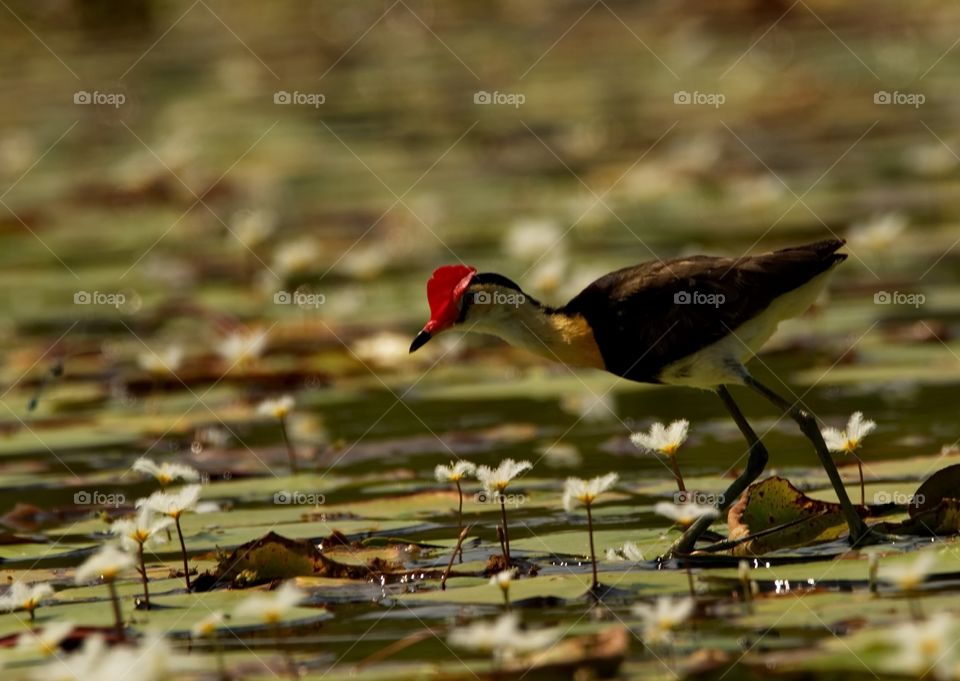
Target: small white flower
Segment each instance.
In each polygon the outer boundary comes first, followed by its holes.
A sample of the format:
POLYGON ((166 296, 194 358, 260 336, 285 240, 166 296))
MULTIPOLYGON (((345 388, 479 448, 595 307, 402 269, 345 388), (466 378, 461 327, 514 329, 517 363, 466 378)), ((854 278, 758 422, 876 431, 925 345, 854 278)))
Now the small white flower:
POLYGON ((54 590, 49 584, 39 583, 28 585, 16 580, 10 586, 6 593, 0 596, 0 611, 8 611, 23 610, 32 613, 41 603, 45 599, 54 596, 54 590))
POLYGON ((409 361, 409 338, 396 333, 383 332, 359 339, 352 345, 352 351, 361 362, 373 364, 379 366, 390 367, 402 364, 409 361))
POLYGON ((451 462, 450 466, 441 465, 437 465, 434 472, 437 482, 458 482, 471 475, 474 475, 476 471, 476 465, 466 460, 460 460, 455 462, 451 462))
POLYGON ((923 551, 918 554, 915 560, 908 564, 902 565, 889 565, 879 569, 879 575, 882 580, 893 584, 902 591, 913 591, 923 583, 935 564, 937 559, 935 554, 930 551, 923 551))
POLYGON ((898 213, 887 213, 873 216, 867 221, 856 224, 851 227, 847 235, 848 243, 852 249, 861 250, 869 252, 881 252, 888 251, 897 244, 902 233, 906 230, 909 221, 905 215, 898 213))
POLYGON ((102 579, 106 581, 112 581, 121 573, 133 567, 135 563, 134 557, 120 550, 111 544, 106 544, 77 568, 75 578, 76 584, 82 584, 97 579, 102 579))
POLYGON ((267 331, 257 330, 240 330, 232 333, 222 340, 217 348, 218 353, 230 366, 248 364, 261 356, 266 348, 268 337, 267 331))
POLYGON ((161 634, 150 633, 135 646, 116 646, 105 655, 95 675, 87 678, 119 680, 154 681, 163 681, 168 679, 183 678, 184 674, 189 668, 190 662, 182 655, 177 654, 167 640, 161 634))
POLYGON ((93 635, 86 638, 80 651, 67 656, 58 655, 56 659, 38 668, 31 678, 37 681, 90 681, 90 679, 101 678, 98 673, 106 649, 104 638, 100 635, 93 635))
POLYGON ((224 623, 225 617, 223 611, 214 611, 194 624, 191 629, 192 635, 198 638, 212 636, 218 628, 222 627, 224 623))
POLYGON ((173 519, 169 517, 163 517, 155 518, 153 509, 146 505, 142 505, 139 510, 136 517, 118 520, 113 522, 110 527, 111 533, 118 536, 123 546, 127 551, 134 552, 138 550, 140 546, 150 546, 165 543, 167 537, 161 531, 173 524, 173 519))
POLYGON ((566 481, 563 496, 563 507, 568 512, 572 512, 578 503, 589 507, 601 493, 608 491, 617 482, 619 477, 617 473, 610 473, 603 476, 598 476, 588 480, 570 477, 566 481))
POLYGON ((889 661, 891 666, 910 674, 925 678, 932 677, 943 679, 953 678, 949 663, 952 658, 949 654, 956 642, 956 637, 953 631, 955 623, 952 614, 945 612, 939 612, 924 620, 907 622, 894 628, 890 633, 890 640, 899 650, 889 661))
POLYGON ((315 267, 319 259, 320 252, 315 240, 308 237, 284 243, 275 248, 273 259, 274 268, 282 275, 294 274, 308 271, 315 267))
POLYGON ((27 649, 45 656, 56 654, 61 642, 74 630, 74 625, 69 622, 52 622, 38 632, 25 632, 18 637, 17 648, 22 649, 27 649))
POLYGON ((158 351, 150 350, 142 353, 137 357, 137 361, 140 368, 153 374, 175 373, 181 366, 184 354, 183 348, 177 345, 172 345, 158 351))
POLYGON ((512 581, 516 573, 516 568, 511 568, 513 569, 504 570, 494 575, 490 578, 490 584, 498 586, 503 591, 508 591, 512 581))
POLYGON ((681 598, 675 600, 669 597, 661 597, 656 600, 654 604, 638 603, 633 606, 632 611, 635 616, 640 617, 644 625, 644 640, 653 643, 662 643, 669 642, 672 638, 672 631, 688 620, 693 613, 695 604, 693 599, 689 597, 681 598))
POLYGON ((342 256, 337 269, 356 279, 371 280, 378 276, 390 262, 390 250, 380 245, 374 245, 369 247, 352 249, 342 256))
POLYGON ((491 494, 502 493, 516 476, 523 472, 532 468, 532 464, 527 461, 516 462, 509 458, 502 461, 496 469, 485 466, 479 466, 476 470, 476 475, 486 491, 491 494))
POLYGON ((493 622, 478 621, 465 626, 461 626, 450 633, 448 640, 453 646, 492 653, 499 660, 506 659, 517 653, 533 652, 550 646, 560 638, 557 629, 535 630, 520 629, 518 616, 512 612, 501 616, 493 622))
POLYGON ((276 226, 276 217, 272 212, 263 210, 247 210, 239 211, 230 217, 230 230, 238 244, 250 249, 256 247, 272 234, 276 226))
POLYGON ((137 507, 147 506, 155 512, 175 519, 181 516, 186 510, 192 510, 196 507, 203 485, 195 484, 186 486, 175 492, 157 491, 145 499, 139 499, 136 503, 137 507))
POLYGON ((851 454, 861 446, 864 438, 876 428, 875 422, 868 420, 864 420, 862 412, 857 411, 851 416, 844 432, 834 428, 827 428, 822 431, 823 438, 829 450, 840 453, 851 454))
POLYGON ((694 503, 675 504, 668 502, 658 502, 654 507, 655 513, 666 517, 683 526, 688 526, 697 520, 702 517, 709 517, 714 518, 719 515, 718 511, 711 506, 694 503))
POLYGON ((649 452, 657 452, 666 456, 675 456, 678 450, 688 437, 689 422, 685 419, 673 421, 668 427, 658 422, 652 425, 649 431, 632 434, 630 438, 632 443, 639 448, 649 452))
POLYGON ((132 467, 134 471, 147 474, 156 478, 161 486, 166 486, 177 480, 182 480, 188 482, 196 482, 201 478, 198 471, 188 465, 176 463, 164 462, 158 465, 147 457, 141 457, 135 461, 132 467))
POLYGON ((620 547, 606 549, 606 560, 611 561, 617 561, 640 562, 645 560, 643 553, 635 543, 631 542, 626 542, 620 547))
POLYGON ((283 617, 304 600, 306 594, 302 591, 291 581, 287 581, 279 588, 271 592, 254 593, 238 604, 233 614, 237 617, 255 617, 266 623, 275 624, 281 621, 283 617))
POLYGON ((295 401, 293 397, 289 395, 284 395, 277 398, 264 400, 258 405, 256 410, 258 415, 272 417, 278 420, 282 420, 291 412, 295 405, 295 401))
POLYGON ((546 219, 522 219, 514 223, 507 232, 503 241, 503 248, 509 256, 529 260, 538 260, 546 253, 563 247, 563 233, 556 222, 546 219))

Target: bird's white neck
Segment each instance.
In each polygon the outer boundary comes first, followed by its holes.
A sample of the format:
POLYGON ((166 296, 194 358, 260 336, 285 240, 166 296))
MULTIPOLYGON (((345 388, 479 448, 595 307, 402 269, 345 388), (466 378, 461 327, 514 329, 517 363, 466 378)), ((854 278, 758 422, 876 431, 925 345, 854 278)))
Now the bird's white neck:
POLYGON ((524 349, 549 360, 575 366, 605 368, 589 325, 583 317, 545 308, 528 296, 516 291, 494 286, 485 287, 474 303, 464 323, 465 329, 497 336, 513 346, 524 349))

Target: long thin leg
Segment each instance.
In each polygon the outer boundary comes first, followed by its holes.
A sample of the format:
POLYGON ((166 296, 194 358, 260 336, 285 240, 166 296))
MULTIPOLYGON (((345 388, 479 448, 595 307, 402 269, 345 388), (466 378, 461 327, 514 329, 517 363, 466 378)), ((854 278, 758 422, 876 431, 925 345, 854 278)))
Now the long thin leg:
MULTIPOLYGON (((726 387, 721 385, 716 390, 717 394, 730 414, 749 445, 748 459, 746 467, 718 500, 717 507, 721 512, 727 509, 763 471, 769 459, 768 451, 748 422, 726 387)), ((694 522, 675 543, 671 548, 671 554, 682 554, 691 552, 697 540, 714 520, 708 516, 694 522)))
POLYGON ((752 377, 748 375, 744 377, 745 385, 756 391, 777 407, 785 411, 799 426, 804 435, 811 441, 824 469, 828 476, 840 503, 842 511, 849 527, 851 545, 855 545, 860 543, 870 535, 870 531, 863 520, 856 511, 848 496, 838 471, 830 455, 814 416, 807 411, 790 402, 752 377))

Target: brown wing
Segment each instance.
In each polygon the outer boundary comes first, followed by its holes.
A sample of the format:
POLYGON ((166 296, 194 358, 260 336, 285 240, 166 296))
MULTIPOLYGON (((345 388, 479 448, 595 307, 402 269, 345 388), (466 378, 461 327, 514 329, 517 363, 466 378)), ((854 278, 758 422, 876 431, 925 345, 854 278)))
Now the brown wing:
POLYGON ((829 240, 758 255, 739 258, 696 256, 646 263, 613 272, 593 282, 563 308, 564 312, 583 315, 590 324, 608 370, 625 378, 645 382, 657 382, 657 376, 663 367, 713 343, 761 312, 777 297, 800 286, 847 257, 834 252, 844 244, 843 240, 829 240))

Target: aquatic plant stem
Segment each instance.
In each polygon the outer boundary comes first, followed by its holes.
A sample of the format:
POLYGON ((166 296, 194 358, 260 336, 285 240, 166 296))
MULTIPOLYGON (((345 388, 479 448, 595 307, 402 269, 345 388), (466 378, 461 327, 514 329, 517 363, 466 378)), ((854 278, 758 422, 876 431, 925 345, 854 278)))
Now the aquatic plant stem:
MULTIPOLYGON (((462 535, 463 527, 463 494, 459 479, 455 483, 458 494, 459 503, 458 508, 458 536, 462 535)), ((461 544, 462 544, 462 540, 458 542, 459 554, 459 562, 463 564, 463 558, 461 544)))
POLYGON ((685 492, 686 490, 685 484, 677 461, 675 456, 671 456, 670 459, 672 470, 678 486, 678 490, 681 492, 685 492))
POLYGON ((178 535, 182 553, 182 557, 186 589, 190 592, 191 586, 187 554, 183 535, 180 523, 180 517, 179 514, 175 516, 175 524, 178 535))
POLYGON ((445 590, 446 582, 449 577, 455 559, 459 552, 462 560, 462 544, 471 526, 467 526, 461 530, 457 543, 452 554, 449 562, 441 578, 441 591, 445 590))
POLYGON ((589 546, 591 555, 592 571, 592 583, 591 590, 596 591, 599 586, 597 568, 597 562, 594 542, 591 504, 585 504, 588 523, 589 546))
POLYGON ((503 532, 505 569, 509 569, 511 560, 510 553, 509 536, 508 532, 506 508, 505 505, 505 495, 501 492, 499 493, 500 498, 503 532))
POLYGON ((138 545, 138 550, 137 554, 138 560, 138 570, 140 573, 143 587, 144 597, 144 605, 146 610, 150 610, 150 598, 148 584, 148 579, 145 565, 144 546, 141 541, 138 545))
POLYGON ((110 578, 105 580, 107 584, 115 620, 115 627, 119 642, 125 642, 125 635, 119 598, 114 579, 110 578))
POLYGON ((865 501, 865 488, 863 470, 862 462, 858 456, 857 462, 859 473, 860 482, 861 500, 861 506, 866 506, 865 501))
POLYGON ((289 437, 285 418, 280 418, 280 424, 281 432, 286 446, 291 473, 295 475, 298 473, 298 469, 296 452, 289 437))

